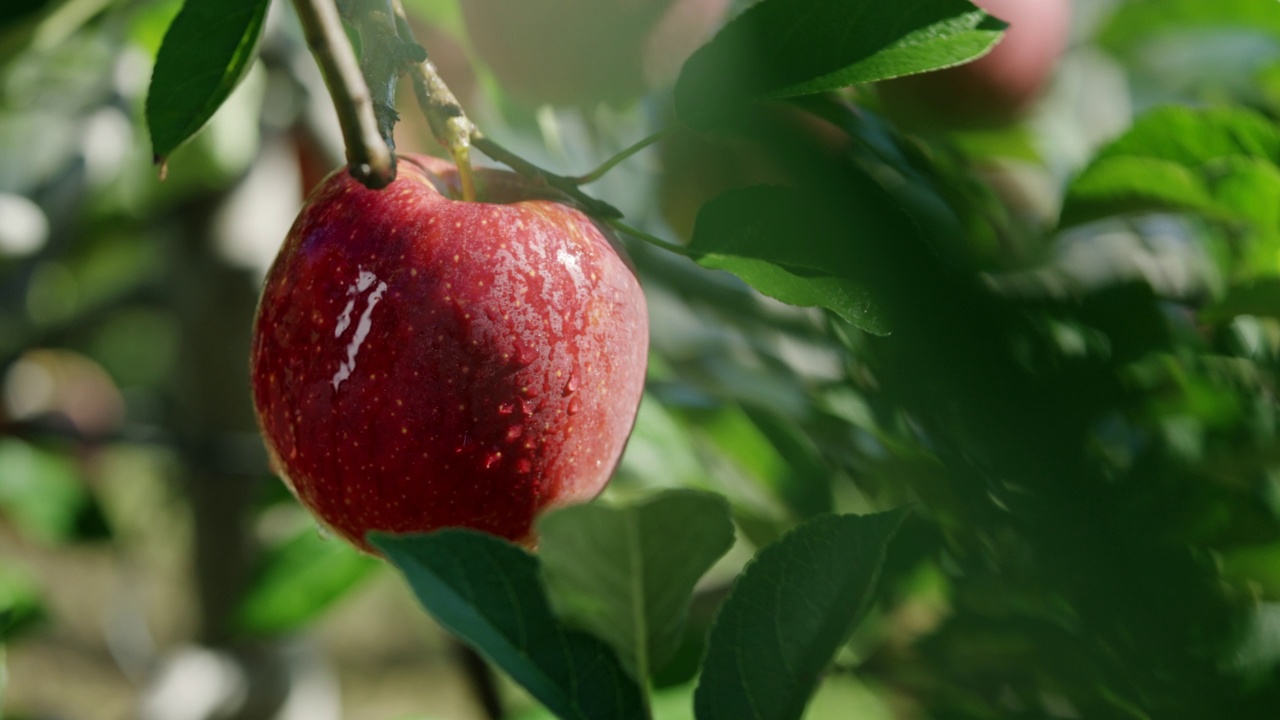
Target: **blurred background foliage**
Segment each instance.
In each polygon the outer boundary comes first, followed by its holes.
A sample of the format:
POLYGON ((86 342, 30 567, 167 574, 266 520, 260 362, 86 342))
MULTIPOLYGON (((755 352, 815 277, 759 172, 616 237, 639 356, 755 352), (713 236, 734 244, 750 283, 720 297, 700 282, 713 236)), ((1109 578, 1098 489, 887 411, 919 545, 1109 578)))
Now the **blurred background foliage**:
MULTIPOLYGON (((1280 361, 1280 180, 1274 122, 1280 111, 1280 19, 1272 2, 1078 0, 1071 46, 1049 91, 1023 123, 998 131, 904 136, 878 116, 872 88, 823 99, 870 168, 913 169, 950 204, 958 231, 929 239, 935 266, 904 268, 882 292, 946 301, 946 314, 895 313, 884 342, 833 313, 781 305, 732 277, 636 242, 630 246, 650 303, 653 351, 646 399, 609 497, 636 498, 666 486, 710 489, 730 499, 739 539, 700 584, 678 657, 655 679, 659 717, 690 717, 690 684, 715 607, 751 553, 814 514, 916 507, 888 561, 879 605, 839 655, 808 712, 808 718, 1261 717, 1280 700, 1280 448, 1276 441, 1275 375, 1280 361), (1189 167, 1205 152, 1204 194, 1116 199, 1115 182, 1177 152, 1149 139, 1177 117, 1093 156, 1154 106, 1218 107, 1226 141, 1197 124, 1182 134, 1189 167)), ((169 158, 167 180, 159 181, 141 114, 152 62, 178 0, 10 0, 0 11, 0 710, 11 718, 483 718, 469 664, 384 566, 323 535, 268 471, 250 407, 246 353, 257 285, 309 188, 342 159, 333 111, 287 3, 274 3, 257 61, 209 126, 169 158)), ((454 0, 407 2, 440 71, 484 130, 534 162, 567 175, 584 172, 672 118, 668 92, 624 108, 531 109, 510 98, 472 53, 454 0)), ((698 206, 722 189, 787 173, 732 142, 708 148, 678 136, 618 167, 589 189, 650 233, 688 240, 698 206)), ((398 135, 400 150, 436 151, 424 121, 407 105, 398 135)), ((500 687, 511 717, 541 717, 519 690, 500 687)))

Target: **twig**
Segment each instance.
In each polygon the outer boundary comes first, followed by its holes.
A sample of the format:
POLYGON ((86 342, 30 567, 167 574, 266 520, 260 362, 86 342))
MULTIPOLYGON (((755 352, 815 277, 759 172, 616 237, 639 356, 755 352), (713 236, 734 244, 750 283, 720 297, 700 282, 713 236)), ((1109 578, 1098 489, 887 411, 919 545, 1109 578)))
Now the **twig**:
POLYGON ((395 163, 390 148, 380 135, 370 93, 353 50, 343 29, 339 15, 333 0, 293 0, 307 42, 320 68, 338 115, 346 149, 349 171, 353 177, 366 186, 375 189, 386 187, 395 177, 395 163))
MULTIPOLYGON (((465 200, 474 200, 476 196, 470 157, 472 146, 517 172, 557 190, 589 214, 606 220, 621 218, 623 213, 608 203, 587 195, 579 188, 657 138, 651 137, 582 178, 573 178, 546 171, 489 139, 472 123, 428 57, 415 40, 400 0, 381 0, 365 3, 343 0, 346 13, 361 34, 365 52, 363 77, 347 42, 337 42, 342 35, 340 20, 331 0, 294 0, 301 16, 312 10, 313 21, 304 20, 308 41, 323 70, 341 118, 361 120, 361 133, 347 131, 357 123, 343 123, 349 158, 354 148, 369 154, 366 148, 380 132, 369 92, 370 83, 385 91, 393 86, 400 73, 407 70, 411 74, 418 103, 436 139, 450 152, 459 170, 465 200), (330 76, 343 79, 341 83, 330 82, 330 76), (334 90, 335 86, 346 89, 342 94, 334 90)), ((394 123, 394 110, 389 104, 382 114, 387 137, 394 123)), ((379 139, 376 146, 387 152, 387 143, 379 139)), ((394 178, 394 160, 388 160, 394 178)))
POLYGON ((693 258, 694 254, 686 247, 657 237, 628 225, 616 218, 606 219, 607 224, 620 232, 670 252, 686 257, 693 258))
POLYGON ((410 65, 427 59, 425 50, 415 43, 402 41, 395 26, 393 0, 337 0, 337 9, 342 20, 349 27, 354 28, 359 38, 361 49, 359 62, 363 77, 371 94, 371 101, 379 133, 388 147, 395 152, 394 127, 399 118, 396 108, 396 95, 399 78, 410 65))
POLYGON ((594 198, 582 192, 573 178, 549 172, 513 153, 477 131, 472 138, 473 145, 491 158, 507 165, 520 174, 530 177, 558 190, 576 202, 588 214, 602 219, 609 220, 623 217, 622 212, 607 202, 594 198))
POLYGON ((668 126, 646 137, 618 153, 590 172, 570 179, 578 185, 585 185, 597 181, 610 170, 622 162, 657 142, 670 133, 672 128, 668 126))

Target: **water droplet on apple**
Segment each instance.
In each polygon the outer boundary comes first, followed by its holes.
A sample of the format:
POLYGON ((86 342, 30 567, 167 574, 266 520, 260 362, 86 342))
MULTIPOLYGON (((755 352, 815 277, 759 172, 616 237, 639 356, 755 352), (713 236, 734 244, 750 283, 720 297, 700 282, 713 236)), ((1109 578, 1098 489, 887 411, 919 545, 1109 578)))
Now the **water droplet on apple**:
POLYGON ((509 427, 506 434, 506 438, 507 442, 513 442, 521 436, 523 432, 523 426, 519 424, 516 424, 509 427))
POLYGON ((498 412, 503 415, 509 415, 513 413, 514 409, 514 403, 506 402, 499 405, 498 412))
POLYGON ((582 403, 580 397, 575 396, 571 400, 569 404, 567 409, 569 414, 575 414, 580 411, 582 403))
POLYGON ((571 373, 567 382, 565 389, 565 394, 572 394, 578 389, 580 381, 576 371, 571 373))
POLYGON ((537 359, 537 355, 532 348, 523 345, 518 348, 516 358, 517 363, 522 367, 530 365, 537 359))
POLYGON ((525 398, 520 401, 522 413, 527 416, 532 414, 536 408, 537 402, 528 398, 525 398))
POLYGON ((523 474, 529 473, 531 469, 531 461, 527 458, 521 458, 517 463, 516 469, 518 473, 523 474))
POLYGON ((501 461, 501 452, 492 452, 486 457, 484 465, 485 469, 492 469, 501 461))

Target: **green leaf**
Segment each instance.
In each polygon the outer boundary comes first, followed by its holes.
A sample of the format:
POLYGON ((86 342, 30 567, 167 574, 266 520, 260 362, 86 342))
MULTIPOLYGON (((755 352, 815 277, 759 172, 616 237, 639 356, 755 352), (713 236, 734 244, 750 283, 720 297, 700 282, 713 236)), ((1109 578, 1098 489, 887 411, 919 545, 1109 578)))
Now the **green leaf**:
POLYGON ((1199 317, 1203 322, 1218 323, 1243 315, 1248 315, 1280 319, 1280 277, 1263 277, 1251 282, 1243 283, 1231 287, 1222 299, 1200 311, 1199 317))
POLYGON ((831 470, 822 460, 816 447, 794 424, 768 411, 759 408, 728 406, 695 415, 697 426, 710 436, 725 456, 748 473, 789 509, 792 516, 798 521, 832 510, 831 470))
POLYGON ((1197 166, 1213 160, 1239 155, 1276 160, 1280 158, 1280 131, 1265 115, 1239 107, 1221 107, 1199 108, 1180 106, 1167 106, 1154 109, 1142 116, 1128 132, 1105 148, 1096 156, 1095 161, 1128 156, 1162 159, 1188 166, 1197 166))
POLYGON ((893 4, 871 0, 763 0, 742 13, 686 61, 675 87, 675 105, 682 119, 695 128, 707 128, 744 101, 782 98, 815 93, 959 64, 983 55, 997 42, 1006 24, 981 12, 966 0, 905 0, 893 4))
POLYGON ((735 275, 765 295, 785 303, 799 307, 823 307, 833 311, 848 322, 874 335, 887 335, 890 330, 882 318, 870 293, 864 286, 847 278, 797 275, 777 265, 760 260, 715 254, 699 257, 698 262, 705 267, 724 270, 735 275))
POLYGON ((1280 40, 1280 4, 1255 0, 1148 0, 1131 0, 1121 4, 1108 20, 1099 35, 1099 43, 1113 52, 1125 54, 1158 35, 1179 31, 1200 31, 1216 28, 1235 28, 1268 34, 1280 40))
POLYGON ((258 41, 262 33, 269 0, 187 0, 168 30, 158 53, 146 102, 146 116, 156 162, 162 164, 171 152, 197 132, 211 118, 241 79, 255 57, 258 41))
POLYGON ((823 515, 805 523, 760 552, 735 583, 712 628, 702 674, 695 696, 696 717, 700 720, 794 720, 802 714, 822 672, 868 608, 888 546, 907 512, 902 509, 873 515, 823 515))
POLYGON ((645 704, 639 688, 623 668, 611 648, 593 636, 569 628, 553 615, 541 583, 539 561, 524 550, 495 537, 469 530, 450 529, 427 535, 411 536, 369 535, 369 540, 401 570, 421 603, 445 628, 478 649, 562 720, 638 720, 645 716, 645 704))
POLYGON ((798 518, 807 519, 815 515, 832 511, 833 500, 831 486, 833 472, 810 437, 788 418, 762 408, 749 406, 742 409, 767 442, 784 461, 786 470, 777 478, 775 491, 798 518))
MULTIPOLYGON (((11 567, 0 566, 0 647, 39 625, 47 616, 39 589, 29 576, 11 567)), ((0 675, 4 670, 0 668, 0 675)))
MULTIPOLYGON (((793 305, 828 308, 849 322, 873 334, 884 335, 890 332, 883 311, 864 284, 840 271, 848 268, 847 247, 841 247, 838 222, 827 218, 821 207, 807 201, 797 189, 775 186, 757 186, 728 191, 709 202, 699 212, 689 249, 700 265, 732 272, 763 294, 793 305)), ((862 230, 876 233, 874 225, 862 230)))
MULTIPOLYGON (((693 720, 692 703, 693 686, 689 685, 683 685, 668 689, 660 690, 653 692, 650 698, 653 717, 657 720, 693 720)), ((513 720, 549 720, 556 717, 544 708, 534 707, 517 715, 513 720)))
POLYGON ((561 618, 607 641, 617 652, 625 668, 643 684, 671 658, 679 646, 694 586, 711 565, 732 547, 735 535, 728 504, 720 495, 690 490, 672 490, 636 504, 618 508, 595 504, 573 506, 545 515, 538 523, 544 582, 553 608, 561 618))
POLYGON ((1270 229, 1277 210, 1274 201, 1280 190, 1280 172, 1274 166, 1280 158, 1280 131, 1265 116, 1239 108, 1210 108, 1164 107, 1146 114, 1124 135, 1103 149, 1070 185, 1060 221, 1065 226, 1125 212, 1181 210, 1200 213, 1212 218, 1254 223, 1259 229, 1270 229))
POLYGON ((23 532, 43 542, 65 541, 75 537, 79 522, 92 502, 81 481, 79 472, 73 460, 67 457, 12 438, 0 439, 0 513, 13 519, 23 532))
POLYGON ((276 634, 294 631, 306 625, 372 574, 380 565, 378 560, 360 553, 344 542, 323 539, 315 528, 307 528, 292 538, 269 551, 257 571, 237 610, 237 625, 245 632, 256 634, 276 634))

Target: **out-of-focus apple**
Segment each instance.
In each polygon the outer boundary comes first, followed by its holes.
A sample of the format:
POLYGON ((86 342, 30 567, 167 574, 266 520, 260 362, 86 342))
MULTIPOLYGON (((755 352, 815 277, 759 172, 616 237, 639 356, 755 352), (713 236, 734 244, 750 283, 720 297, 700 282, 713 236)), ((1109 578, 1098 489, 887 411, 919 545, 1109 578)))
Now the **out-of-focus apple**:
POLYGON ((686 58, 710 36, 725 14, 729 0, 463 0, 461 4, 471 43, 503 87, 513 98, 532 106, 545 104, 586 107, 602 102, 619 105, 633 101, 649 89, 670 81, 686 58))
POLYGON ((251 364, 255 407, 274 465, 300 500, 327 526, 367 552, 366 532, 413 533, 460 525, 528 543, 535 515, 550 506, 586 501, 601 491, 614 469, 633 424, 643 386, 647 355, 647 313, 638 281, 605 232, 588 217, 516 174, 494 170, 477 170, 481 202, 461 202, 456 167, 426 156, 401 156, 398 180, 382 191, 367 190, 342 170, 324 181, 301 212, 266 280, 256 320, 251 364))
POLYGON ((1007 125, 1017 120, 1030 108, 1048 83, 1069 38, 1071 19, 1071 0, 971 0, 974 4, 1010 24, 1004 36, 989 53, 972 62, 942 70, 899 78, 878 84, 879 92, 886 110, 891 116, 907 125, 935 129, 986 129, 1007 125))

